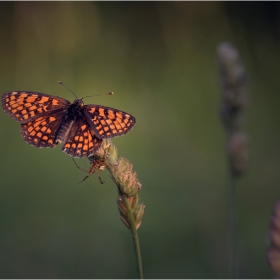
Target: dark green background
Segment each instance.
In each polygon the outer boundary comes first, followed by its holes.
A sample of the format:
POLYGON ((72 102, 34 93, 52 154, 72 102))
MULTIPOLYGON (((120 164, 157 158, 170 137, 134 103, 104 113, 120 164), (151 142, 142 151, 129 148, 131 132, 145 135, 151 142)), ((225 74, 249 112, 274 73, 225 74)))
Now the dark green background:
MULTIPOLYGON (((266 262, 268 223, 272 208, 280 193, 280 147, 279 110, 280 100, 279 3, 251 2, 243 3, 222 2, 0 2, 0 91, 31 90, 60 96, 72 101, 74 96, 57 83, 60 79, 80 97, 114 91, 116 95, 86 98, 85 102, 118 108, 134 115, 138 122, 129 134, 112 140, 121 154, 133 163, 143 186, 139 196, 146 206, 145 214, 139 231, 145 278, 228 278, 227 209, 227 192, 226 185, 228 174, 225 152, 225 136, 218 113, 221 97, 215 48, 219 42, 228 41, 237 47, 245 64, 248 77, 249 105, 246 115, 246 129, 250 139, 250 165, 248 174, 238 182, 238 198, 239 264, 242 278, 267 278, 272 277, 266 262)), ((81 185, 76 184, 86 175, 75 167, 70 157, 61 151, 61 146, 51 149, 38 149, 25 143, 19 133, 20 125, 1 110, 0 149, 1 153, 0 214, 0 278, 136 278, 137 271, 131 234, 120 221, 116 203, 117 192, 106 171, 101 174, 105 184, 101 185, 95 174, 81 185)), ((79 165, 89 169, 87 159, 78 160, 79 165)))

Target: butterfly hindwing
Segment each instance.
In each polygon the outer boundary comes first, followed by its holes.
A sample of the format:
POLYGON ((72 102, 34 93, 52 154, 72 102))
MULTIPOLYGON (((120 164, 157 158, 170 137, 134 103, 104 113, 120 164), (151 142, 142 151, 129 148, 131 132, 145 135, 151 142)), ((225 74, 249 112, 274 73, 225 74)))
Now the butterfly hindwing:
POLYGON ((84 121, 82 117, 78 117, 73 124, 71 129, 66 139, 62 148, 62 150, 70 155, 70 156, 75 157, 88 157, 91 155, 101 146, 102 140, 97 138, 94 134, 89 125, 84 121))
POLYGON ((57 134, 64 119, 65 114, 62 112, 57 112, 56 114, 37 117, 36 119, 21 125, 21 134, 26 142, 30 144, 37 147, 55 147, 58 143, 55 138, 57 134))

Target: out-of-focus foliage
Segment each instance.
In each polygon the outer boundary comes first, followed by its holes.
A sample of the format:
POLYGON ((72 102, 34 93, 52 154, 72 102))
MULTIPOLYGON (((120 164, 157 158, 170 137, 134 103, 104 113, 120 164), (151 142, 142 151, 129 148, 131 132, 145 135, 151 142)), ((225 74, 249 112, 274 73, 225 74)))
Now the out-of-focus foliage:
MULTIPOLYGON (((273 205, 279 197, 280 179, 280 144, 279 109, 280 99, 279 2, 35 2, 0 2, 0 83, 1 93, 13 90, 32 90, 60 96, 72 101, 75 97, 57 83, 60 79, 80 97, 114 91, 116 95, 85 98, 85 102, 114 107, 132 114, 138 119, 135 127, 129 134, 112 140, 121 155, 128 158, 133 164, 142 185, 140 199, 147 206, 139 232, 145 278, 224 278, 228 275, 227 213, 227 192, 226 185, 228 173, 225 151, 225 136, 218 112, 222 91, 219 84, 216 45, 223 41, 231 42, 238 50, 244 63, 248 79, 249 103, 246 113, 246 131, 249 136, 249 172, 238 184, 239 214, 238 221, 240 278, 270 278, 271 274, 266 262, 268 224, 273 205)), ((85 174, 75 167, 70 157, 61 151, 59 146, 53 149, 38 149, 25 143, 19 133, 19 125, 1 110, 0 150, 1 154, 0 213, 0 274, 2 278, 133 278, 138 276, 130 233, 120 220, 117 205, 117 190, 106 172, 100 172, 105 184, 101 185, 95 174, 79 185, 85 174)), ((78 160, 79 165, 89 169, 88 160, 78 160)))

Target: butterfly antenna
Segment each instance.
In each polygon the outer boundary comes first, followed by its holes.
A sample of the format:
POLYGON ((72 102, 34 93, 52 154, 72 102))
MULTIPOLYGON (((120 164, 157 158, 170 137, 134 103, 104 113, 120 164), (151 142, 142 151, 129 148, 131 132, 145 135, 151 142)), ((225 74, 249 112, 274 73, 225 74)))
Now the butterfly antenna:
POLYGON ((95 96, 109 95, 113 95, 115 93, 113 92, 107 92, 109 93, 95 95, 86 96, 82 98, 80 99, 82 99, 95 96))
POLYGON ((60 84, 63 86, 69 91, 76 97, 77 100, 78 98, 75 93, 66 86, 63 82, 59 81, 59 85, 60 84))

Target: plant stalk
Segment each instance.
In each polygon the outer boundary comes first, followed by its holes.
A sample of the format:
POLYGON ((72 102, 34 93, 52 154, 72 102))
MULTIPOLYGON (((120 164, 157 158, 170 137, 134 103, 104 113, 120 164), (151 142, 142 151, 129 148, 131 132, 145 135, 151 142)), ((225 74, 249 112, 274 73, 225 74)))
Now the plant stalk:
POLYGON ((238 271, 237 250, 238 246, 237 237, 237 183, 236 185, 237 180, 236 176, 230 172, 228 187, 229 185, 229 210, 228 208, 229 222, 228 230, 229 238, 229 261, 230 275, 229 275, 231 279, 237 279, 238 277, 238 271))
POLYGON ((123 196, 122 197, 122 198, 127 208, 128 215, 130 222, 131 227, 131 231, 133 239, 135 250, 137 261, 139 277, 139 279, 143 279, 143 274, 142 261, 140 247, 138 235, 134 218, 133 212, 131 208, 130 204, 127 197, 123 196))

